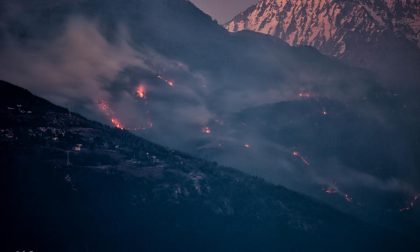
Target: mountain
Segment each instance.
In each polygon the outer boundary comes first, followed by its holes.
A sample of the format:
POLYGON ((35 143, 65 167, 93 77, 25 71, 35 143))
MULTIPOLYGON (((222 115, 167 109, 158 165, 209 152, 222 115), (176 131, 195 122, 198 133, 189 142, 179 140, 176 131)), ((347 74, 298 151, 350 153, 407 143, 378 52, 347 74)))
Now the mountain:
POLYGON ((303 0, 296 1, 286 0, 260 0, 257 4, 238 15, 225 25, 226 29, 232 32, 244 30, 250 30, 278 37, 292 46, 300 46, 304 45, 314 47, 324 54, 338 58, 353 65, 370 69, 383 76, 393 79, 398 79, 391 75, 398 73, 399 79, 415 81, 419 80, 415 69, 419 69, 420 55, 420 4, 419 0, 399 1, 384 1, 364 0, 360 1, 324 0, 309 1, 303 0), (410 79, 403 75, 409 74, 410 79), (390 70, 393 74, 387 74, 390 70))
POLYGON ((266 251, 292 251, 310 249, 317 251, 328 249, 338 249, 344 251, 381 249, 386 251, 403 247, 410 251, 415 251, 414 243, 409 242, 399 234, 392 233, 373 227, 321 204, 309 198, 236 171, 162 147, 135 136, 126 131, 102 125, 79 116, 33 95, 28 91, 4 82, 0 82, 0 139, 1 187, 3 204, 1 233, 7 242, 2 244, 4 251, 25 249, 48 251, 121 251, 125 250, 142 251, 233 251, 255 251, 262 248, 266 251))
MULTIPOLYGON (((95 120, 124 129, 153 142, 237 169, 318 199, 354 215, 362 216, 365 221, 383 224, 396 217, 397 224, 418 223, 418 196, 419 191, 420 137, 418 92, 402 92, 376 80, 368 71, 347 65, 334 58, 323 55, 312 47, 292 47, 278 38, 249 31, 231 33, 219 25, 188 1, 180 0, 80 0, 76 1, 60 0, 8 0, 0 2, 0 77, 12 83, 16 83, 53 102, 95 120)), ((404 228, 407 232, 416 233, 409 228, 404 228)))
MULTIPOLYGON (((255 168, 261 163, 267 166, 265 173, 269 173, 272 179, 276 178, 283 185, 306 192, 311 191, 311 195, 342 210, 359 216, 368 221, 396 228, 406 225, 418 225, 419 209, 407 212, 400 210, 411 203, 403 203, 408 196, 409 202, 417 193, 407 193, 403 188, 409 185, 415 185, 419 179, 417 170, 413 164, 418 163, 417 154, 419 147, 414 140, 419 138, 416 134, 420 121, 415 117, 410 118, 405 115, 403 104, 397 101, 387 102, 394 109, 387 120, 387 127, 382 126, 383 120, 349 109, 339 102, 318 98, 305 98, 299 101, 286 101, 247 109, 224 118, 224 126, 215 124, 210 127, 219 135, 228 134, 224 131, 235 129, 234 138, 243 139, 250 146, 245 157, 243 152, 225 151, 211 145, 202 151, 217 157, 216 160, 232 159, 231 154, 242 158, 241 162, 229 164, 235 167, 240 164, 250 172, 261 176, 255 168), (284 167, 278 167, 281 163, 284 167), (287 150, 282 150, 279 146, 287 150)), ((224 148, 235 148, 228 142, 224 142, 224 148)))
MULTIPOLYGON (((5 10, 0 20, 0 76, 7 81, 18 83, 36 93, 72 110, 109 124, 117 122, 124 128, 155 142, 194 154, 211 135, 202 133, 204 128, 228 115, 252 107, 289 100, 299 100, 301 92, 340 101, 353 108, 359 107, 368 92, 376 92, 382 87, 369 73, 341 64, 322 55, 312 48, 294 48, 278 39, 252 32, 229 33, 188 1, 178 0, 127 0, 119 2, 108 0, 53 1, 49 0, 15 0, 1 2, 0 10, 5 10)), ((229 135, 223 137, 236 142, 238 151, 243 151, 243 139, 234 139, 229 135)))

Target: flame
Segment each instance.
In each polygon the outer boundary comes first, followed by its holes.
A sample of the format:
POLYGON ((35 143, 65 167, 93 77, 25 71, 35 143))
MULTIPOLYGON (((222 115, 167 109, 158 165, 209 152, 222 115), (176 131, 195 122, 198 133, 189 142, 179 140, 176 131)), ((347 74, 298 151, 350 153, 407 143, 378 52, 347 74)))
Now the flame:
POLYGON ((328 114, 328 112, 324 107, 321 113, 322 115, 327 116, 328 114))
POLYGON ((349 203, 353 203, 353 199, 351 195, 340 190, 337 185, 335 181, 333 184, 334 185, 331 185, 325 189, 324 190, 325 193, 330 194, 336 194, 342 197, 349 203))
POLYGON ((249 144, 244 144, 244 147, 248 149, 250 149, 252 146, 249 144))
POLYGON ((324 191, 329 194, 332 194, 337 193, 337 189, 332 187, 329 187, 324 190, 324 191))
POLYGON ((310 92, 306 91, 302 91, 298 93, 298 97, 303 98, 310 98, 312 96, 310 92))
POLYGON ((114 126, 115 127, 119 129, 124 129, 124 128, 121 122, 116 118, 111 118, 111 121, 114 126))
POLYGON ((292 154, 292 156, 296 157, 300 159, 301 159, 301 160, 305 165, 310 166, 310 162, 301 155, 300 152, 296 151, 293 151, 292 154))
POLYGON ((139 98, 144 99, 146 98, 146 90, 144 86, 140 84, 140 86, 139 84, 136 90, 136 94, 139 98))
POLYGON ((203 128, 202 127, 202 132, 205 134, 211 134, 212 133, 211 129, 207 126, 203 128))
POLYGON ((107 102, 105 100, 101 100, 98 102, 98 106, 99 108, 111 122, 113 126, 119 129, 124 129, 124 128, 122 124, 119 119, 117 119, 114 115, 114 113, 107 102))
POLYGON ((153 123, 151 119, 147 119, 147 122, 142 125, 139 126, 134 128, 124 127, 122 122, 118 118, 114 112, 110 107, 108 103, 104 100, 100 100, 98 103, 98 107, 112 124, 115 127, 119 129, 125 129, 131 131, 141 131, 149 129, 153 127, 153 123))

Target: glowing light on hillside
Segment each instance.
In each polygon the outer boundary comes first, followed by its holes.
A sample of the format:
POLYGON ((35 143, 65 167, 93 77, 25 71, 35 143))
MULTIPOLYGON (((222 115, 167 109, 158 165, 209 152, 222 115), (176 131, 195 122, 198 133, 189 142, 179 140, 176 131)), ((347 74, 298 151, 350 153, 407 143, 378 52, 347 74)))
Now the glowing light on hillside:
POLYGON ((114 113, 107 102, 104 100, 100 100, 98 103, 99 110, 103 112, 103 113, 110 121, 114 127, 118 128, 119 129, 124 129, 123 125, 119 119, 114 116, 114 113))
POLYGON ((292 156, 293 156, 300 159, 305 165, 310 166, 310 162, 302 156, 300 152, 296 151, 294 151, 292 152, 292 156))
POLYGON ((337 185, 335 181, 332 186, 331 184, 328 188, 327 188, 323 190, 325 193, 330 194, 336 194, 343 198, 345 198, 343 199, 349 203, 353 203, 353 199, 351 195, 349 193, 345 193, 340 190, 337 185))
POLYGON ((121 122, 116 118, 111 118, 111 121, 114 126, 115 127, 119 129, 124 129, 124 128, 121 122))
POLYGON ((302 91, 298 93, 298 97, 303 98, 310 98, 312 96, 310 92, 306 91, 302 91))
POLYGON ((158 75, 157 78, 165 82, 171 87, 173 87, 175 84, 176 83, 172 80, 167 79, 163 77, 160 75, 158 75))
POLYGON ((208 135, 212 133, 211 129, 208 127, 204 127, 203 129, 202 127, 202 131, 204 134, 208 134, 208 135))
POLYGON ((248 149, 250 149, 252 146, 249 144, 244 144, 244 147, 248 149))
POLYGON ((324 190, 324 191, 329 194, 332 194, 337 193, 337 189, 332 187, 329 187, 324 190))
POLYGON ((107 117, 107 120, 109 120, 113 126, 119 129, 123 129, 131 131, 141 131, 153 128, 153 123, 151 119, 150 118, 146 119, 147 121, 136 127, 125 127, 124 125, 118 117, 118 116, 111 108, 108 103, 104 100, 100 100, 98 103, 99 110, 107 117))
POLYGON ((140 86, 139 84, 136 90, 136 94, 139 98, 144 99, 146 98, 146 90, 145 86, 144 86, 140 84, 140 86))

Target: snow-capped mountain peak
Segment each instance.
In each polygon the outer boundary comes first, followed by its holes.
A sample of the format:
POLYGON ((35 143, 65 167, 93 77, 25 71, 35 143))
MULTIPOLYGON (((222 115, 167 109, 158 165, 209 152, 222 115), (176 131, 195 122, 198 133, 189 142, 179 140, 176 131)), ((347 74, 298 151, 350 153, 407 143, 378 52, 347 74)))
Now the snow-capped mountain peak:
POLYGON ((350 43, 363 41, 368 43, 379 39, 385 32, 390 32, 413 43, 420 47, 420 0, 389 0, 385 1, 365 0, 354 1, 332 0, 260 0, 258 3, 236 17, 225 25, 226 29, 232 32, 244 30, 250 30, 279 37, 291 45, 307 45, 315 47, 325 54, 343 58, 350 43))

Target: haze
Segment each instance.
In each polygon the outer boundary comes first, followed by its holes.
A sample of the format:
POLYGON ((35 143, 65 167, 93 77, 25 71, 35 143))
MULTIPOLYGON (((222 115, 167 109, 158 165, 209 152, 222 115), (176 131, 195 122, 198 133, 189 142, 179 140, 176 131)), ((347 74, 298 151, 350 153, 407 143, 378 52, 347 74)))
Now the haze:
POLYGON ((221 25, 227 22, 239 13, 257 2, 257 0, 191 0, 195 5, 218 21, 221 25))

